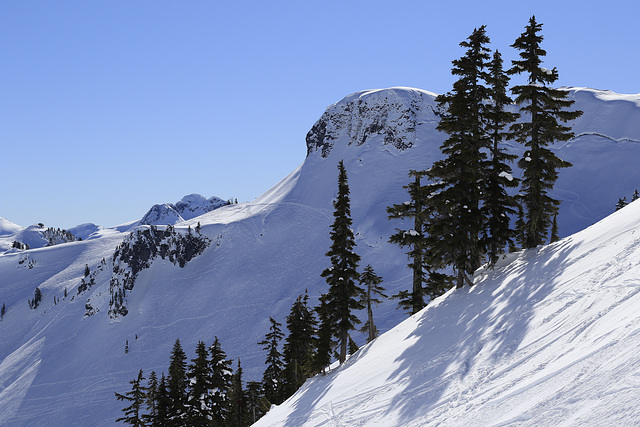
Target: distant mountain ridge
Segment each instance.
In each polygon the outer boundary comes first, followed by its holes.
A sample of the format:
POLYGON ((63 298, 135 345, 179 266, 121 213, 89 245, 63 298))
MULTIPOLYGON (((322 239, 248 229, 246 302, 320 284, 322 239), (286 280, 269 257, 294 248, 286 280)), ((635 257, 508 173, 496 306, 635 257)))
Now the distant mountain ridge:
MULTIPOLYGON (((11 249, 14 241, 27 245, 32 249, 64 243, 79 239, 84 240, 92 238, 99 238, 104 228, 92 223, 81 224, 68 230, 50 229, 44 226, 36 225, 25 227, 15 224, 5 218, 0 217, 0 254, 11 249)), ((140 220, 114 228, 126 232, 140 225, 175 225, 202 215, 231 203, 215 196, 206 198, 198 194, 189 194, 176 203, 154 204, 140 220)))
POLYGON ((139 222, 143 225, 172 225, 189 220, 223 206, 231 204, 215 196, 208 198, 208 199, 198 194, 191 194, 182 198, 181 200, 174 204, 167 203, 154 205, 150 209, 139 222))

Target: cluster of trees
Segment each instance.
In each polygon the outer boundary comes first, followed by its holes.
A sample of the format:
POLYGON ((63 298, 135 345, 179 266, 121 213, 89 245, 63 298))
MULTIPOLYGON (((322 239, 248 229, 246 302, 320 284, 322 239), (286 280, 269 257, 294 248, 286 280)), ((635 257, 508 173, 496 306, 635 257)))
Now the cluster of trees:
POLYGON ((525 30, 511 46, 519 51, 519 57, 506 72, 499 50, 491 53, 485 26, 476 29, 461 45, 467 50, 461 58, 453 61, 452 74, 459 77, 451 91, 435 99, 444 113, 437 128, 449 136, 440 148, 446 158, 436 162, 427 170, 409 172, 413 180, 407 187, 412 201, 388 208, 390 218, 413 218, 415 227, 410 230, 398 230, 390 241, 409 248, 413 278, 413 289, 400 292, 401 305, 415 313, 425 305, 425 297, 434 297, 445 291, 452 279, 456 287, 473 284, 470 276, 485 261, 492 267, 506 250, 515 250, 517 242, 521 248, 532 248, 545 243, 550 231, 550 242, 558 239, 556 216, 560 202, 549 195, 558 177, 558 170, 572 165, 556 156, 548 147, 556 141, 566 141, 574 136, 571 128, 562 124, 577 118, 583 112, 567 110, 575 102, 567 98, 568 92, 548 87, 558 79, 557 68, 549 69, 540 66, 546 53, 542 48, 541 25, 532 16, 525 30), (517 158, 504 148, 506 140, 515 140, 527 148, 517 163, 522 172, 522 179, 514 178, 510 164, 517 158), (508 95, 509 75, 524 74, 527 83, 511 87, 514 101, 508 95), (514 103, 520 107, 518 113, 509 111, 506 107, 514 103), (454 272, 453 279, 439 272, 448 268, 454 272), (420 181, 423 176, 429 180, 425 185, 420 181), (510 218, 515 216, 517 220, 512 227, 510 218), (512 196, 518 186, 521 191, 512 196))
POLYGON ((28 304, 31 309, 36 309, 39 305, 42 300, 42 293, 38 286, 34 291, 34 295, 33 299, 28 299, 28 304))
POLYGON ((241 427, 255 422, 265 411, 260 383, 252 382, 247 383, 247 388, 243 387, 242 370, 240 360, 234 373, 231 367, 232 361, 228 359, 217 338, 209 348, 201 340, 196 346, 195 357, 187 364, 187 357, 178 338, 175 342, 170 355, 170 362, 167 375, 163 373, 159 377, 153 370, 146 379, 141 369, 136 378, 130 381, 131 389, 123 394, 115 393, 116 399, 123 401, 128 405, 122 409, 123 415, 115 421, 137 426, 218 426, 241 427))
MULTIPOLYGON (((558 169, 571 166, 549 150, 550 143, 572 139, 571 129, 563 124, 580 116, 583 112, 567 110, 574 102, 567 99, 567 92, 548 87, 559 78, 557 70, 540 67, 546 53, 541 47, 541 25, 532 17, 524 31, 512 46, 521 52, 505 72, 500 52, 490 52, 485 26, 478 28, 460 45, 468 50, 461 58, 453 61, 452 73, 459 77, 451 91, 436 98, 443 113, 438 129, 449 135, 441 148, 446 157, 427 170, 410 172, 411 182, 407 185, 410 201, 388 207, 389 219, 410 219, 412 228, 405 230, 397 229, 389 241, 407 249, 413 275, 412 288, 394 295, 403 309, 415 314, 426 305, 426 301, 444 293, 451 286, 473 285, 470 275, 484 262, 494 266, 501 254, 516 247, 531 248, 557 238, 556 216, 560 202, 549 195, 558 176, 558 169), (515 140, 527 148, 517 164, 522 171, 522 179, 515 179, 510 165, 516 158, 503 147, 506 140, 515 140), (513 101, 508 95, 509 75, 524 74, 528 83, 512 87, 513 101), (506 107, 515 102, 520 108, 519 113, 508 111, 506 107), (512 227, 510 218, 515 216, 517 220, 512 227), (442 272, 454 271, 453 277, 442 272), (512 196, 519 185, 520 193, 512 196)), ((172 353, 168 378, 151 373, 147 387, 141 387, 142 370, 128 394, 115 396, 132 403, 118 421, 133 423, 140 419, 152 425, 161 425, 158 420, 170 420, 173 425, 239 425, 251 418, 255 421, 272 404, 279 404, 294 393, 310 376, 323 372, 334 358, 343 363, 357 348, 350 334, 361 322, 355 314, 355 310, 364 310, 368 317, 361 330, 367 334, 367 342, 377 337, 372 308, 384 294, 382 280, 369 264, 360 272, 351 217, 348 178, 341 160, 338 165, 338 188, 330 234, 332 244, 327 254, 331 265, 320 274, 327 281, 328 291, 319 296, 317 307, 310 307, 307 292, 296 299, 285 322, 289 333, 285 338, 281 323, 270 317, 270 329, 260 344, 267 353, 262 382, 251 382, 243 390, 240 365, 234 375, 217 341, 208 350, 201 341, 196 350, 197 356, 189 366, 177 340, 172 353), (149 413, 139 416, 141 404, 145 404, 149 413)))
MULTIPOLYGON (((617 211, 628 205, 629 202, 627 201, 626 197, 622 197, 621 199, 620 197, 616 205, 616 211, 617 211)), ((639 199, 640 199, 640 194, 636 188, 631 198, 631 202, 635 201, 639 199)))
POLYGON ((28 250, 30 249, 29 245, 18 241, 13 241, 12 244, 12 248, 20 250, 28 250))

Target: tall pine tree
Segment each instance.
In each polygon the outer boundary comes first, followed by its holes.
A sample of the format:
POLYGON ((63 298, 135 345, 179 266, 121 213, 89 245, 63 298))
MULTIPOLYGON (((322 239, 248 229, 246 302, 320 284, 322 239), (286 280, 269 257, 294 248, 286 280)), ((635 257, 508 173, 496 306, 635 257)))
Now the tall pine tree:
POLYGON ((131 390, 123 395, 119 393, 115 393, 117 400, 121 400, 129 402, 129 406, 123 408, 124 417, 116 419, 116 422, 122 422, 133 426, 140 427, 145 425, 141 411, 145 403, 146 394, 142 382, 144 379, 143 372, 141 369, 136 379, 130 381, 131 386, 132 384, 131 390))
POLYGON ((520 113, 524 120, 512 125, 511 130, 516 140, 528 148, 517 164, 523 171, 522 191, 521 202, 525 209, 524 226, 524 248, 533 248, 545 242, 553 217, 558 211, 560 201, 549 196, 558 177, 558 170, 572 165, 568 162, 564 161, 547 147, 557 141, 567 141, 574 136, 571 128, 560 124, 578 118, 583 112, 567 110, 575 101, 567 99, 568 91, 547 87, 558 79, 557 68, 549 69, 541 67, 542 59, 547 53, 541 47, 542 37, 540 33, 542 24, 537 23, 534 15, 522 34, 516 40, 512 46, 519 51, 520 60, 513 60, 508 74, 526 74, 527 84, 513 86, 512 92, 515 96, 515 101, 520 107, 520 113))
POLYGON ((355 238, 352 226, 348 180, 346 170, 342 160, 338 165, 338 194, 333 203, 334 209, 334 222, 331 227, 330 235, 332 242, 331 249, 325 254, 331 259, 331 266, 323 271, 321 275, 326 281, 329 286, 328 292, 324 295, 329 315, 329 320, 334 326, 333 331, 340 344, 339 360, 342 364, 347 358, 349 339, 349 333, 360 321, 352 312, 363 307, 357 298, 361 291, 356 282, 358 278, 357 267, 360 257, 354 252, 355 238))
POLYGON ((265 399, 264 397, 262 383, 257 381, 251 381, 247 383, 246 391, 248 419, 250 424, 253 424, 264 415, 269 408, 265 403, 265 399))
POLYGON ((484 228, 482 241, 490 266, 495 265, 500 254, 504 253, 506 249, 514 246, 513 239, 517 233, 510 225, 510 218, 517 213, 518 203, 514 196, 509 195, 506 189, 518 187, 519 179, 513 177, 512 170, 509 164, 518 156, 508 153, 503 144, 508 137, 506 126, 517 120, 518 114, 507 111, 506 107, 513 102, 506 93, 509 79, 503 70, 503 61, 500 53, 496 50, 489 65, 488 81, 490 90, 489 101, 486 106, 486 130, 490 141, 489 150, 489 166, 484 180, 485 184, 483 210, 487 223, 484 228))
POLYGON ((233 373, 231 367, 232 362, 227 359, 227 355, 222 349, 221 344, 216 336, 214 342, 209 348, 210 358, 211 386, 210 399, 211 403, 210 408, 210 414, 213 425, 224 425, 225 420, 228 418, 230 410, 230 400, 229 395, 233 373))
POLYGON ((142 419, 146 425, 156 425, 153 424, 156 419, 158 415, 158 392, 159 385, 157 375, 155 371, 152 371, 149 375, 147 385, 144 390, 145 394, 145 402, 147 410, 146 414, 142 415, 142 419))
POLYGON ((388 297, 382 292, 386 289, 381 286, 382 280, 381 276, 376 275, 372 265, 367 265, 360 277, 360 283, 364 290, 361 296, 361 302, 367 312, 367 320, 360 331, 367 334, 367 343, 373 341, 378 335, 378 331, 375 325, 373 317, 373 305, 381 303, 380 299, 376 299, 376 295, 383 298, 388 297))
POLYGON ((332 358, 332 354, 335 344, 333 340, 334 330, 334 326, 331 320, 330 312, 326 300, 326 295, 322 295, 320 298, 320 303, 315 309, 318 319, 319 326, 317 332, 317 337, 315 343, 315 353, 312 362, 312 374, 320 373, 324 374, 327 366, 330 365, 332 358))
POLYGON ((168 410, 169 414, 168 419, 175 423, 172 425, 186 425, 187 415, 187 385, 188 383, 186 374, 187 362, 186 364, 187 356, 183 350, 179 339, 176 339, 171 353, 167 381, 167 392, 170 403, 168 410))
POLYGON ((282 325, 270 317, 269 319, 271 324, 269 331, 265 336, 265 339, 259 343, 267 353, 265 363, 267 366, 263 374, 263 385, 265 398, 272 404, 280 404, 283 400, 284 377, 283 372, 284 367, 282 354, 279 349, 280 341, 283 339, 284 335, 281 329, 282 325))
POLYGON ((429 232, 434 258, 439 264, 452 266, 457 276, 456 287, 460 288, 466 283, 473 284, 469 277, 480 265, 482 257, 481 233, 486 222, 481 207, 482 195, 487 166, 486 153, 489 142, 484 125, 486 119, 485 102, 490 95, 485 83, 488 78, 486 69, 490 54, 486 46, 489 42, 483 26, 474 30, 468 39, 459 44, 467 49, 465 55, 453 62, 452 74, 459 76, 450 93, 436 97, 437 104, 446 111, 437 128, 449 135, 441 147, 446 158, 434 163, 427 175, 433 180, 431 203, 436 212, 430 222, 429 232))
POLYGON ((415 314, 426 306, 425 297, 434 298, 444 293, 448 284, 447 276, 436 271, 431 265, 432 255, 429 245, 429 240, 426 234, 433 211, 430 202, 432 186, 421 185, 421 179, 426 175, 426 171, 419 171, 411 170, 408 175, 414 178, 413 182, 404 187, 408 190, 410 200, 400 204, 396 204, 387 208, 389 219, 413 219, 413 229, 399 229, 389 238, 390 242, 409 249, 408 256, 410 260, 408 266, 412 271, 412 289, 401 291, 391 297, 399 300, 398 306, 411 314, 415 314))
POLYGON ((289 333, 285 340, 283 351, 285 386, 285 398, 291 396, 304 382, 311 374, 311 365, 314 355, 314 339, 316 331, 316 321, 312 310, 308 305, 308 296, 306 292, 299 296, 294 303, 289 314, 286 319, 286 323, 289 333))
POLYGON ((188 367, 187 377, 189 380, 188 415, 189 425, 194 426, 205 426, 209 425, 211 416, 211 391, 212 387, 211 380, 212 373, 209 358, 209 353, 205 344, 203 341, 199 341, 196 347, 196 358, 192 359, 191 363, 188 367))
POLYGON ((243 427, 247 425, 247 401, 245 392, 243 388, 243 378, 242 380, 243 371, 241 365, 240 359, 238 359, 238 367, 236 371, 232 376, 230 392, 229 394, 230 398, 230 412, 227 421, 227 425, 230 427, 243 427))

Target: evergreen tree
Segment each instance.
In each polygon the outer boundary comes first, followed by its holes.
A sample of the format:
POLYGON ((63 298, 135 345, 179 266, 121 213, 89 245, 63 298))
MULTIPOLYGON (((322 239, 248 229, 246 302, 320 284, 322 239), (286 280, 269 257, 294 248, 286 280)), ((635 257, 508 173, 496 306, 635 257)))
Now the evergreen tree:
POLYGON ((367 320, 360 331, 367 334, 367 343, 373 341, 378 335, 378 331, 374 323, 372 305, 381 303, 381 301, 375 297, 377 295, 383 298, 388 297, 382 292, 386 289, 380 285, 382 282, 382 278, 376 275, 374 270, 371 265, 367 265, 360 277, 360 283, 364 290, 363 294, 361 296, 361 303, 366 308, 367 314, 367 320))
POLYGON ((196 358, 192 359, 191 363, 188 367, 187 377, 189 381, 188 406, 188 420, 190 426, 206 426, 210 424, 211 410, 211 405, 210 396, 212 387, 211 382, 211 367, 209 361, 209 354, 204 342, 199 341, 196 347, 196 358))
POLYGON ((514 60, 508 74, 519 74, 524 73, 527 77, 527 84, 514 86, 511 92, 516 96, 515 101, 520 107, 520 113, 525 120, 511 125, 510 129, 516 140, 528 148, 518 163, 523 172, 521 203, 525 207, 524 240, 524 248, 533 248, 544 243, 553 215, 557 213, 560 201, 552 198, 548 195, 558 177, 558 169, 570 167, 570 163, 559 158, 547 147, 557 141, 567 141, 574 136, 571 128, 560 124, 578 118, 583 112, 565 110, 575 102, 567 99, 568 91, 547 87, 558 79, 558 72, 556 68, 548 69, 541 67, 542 59, 547 53, 540 47, 543 38, 540 34, 542 24, 537 23, 533 15, 522 34, 516 40, 512 46, 519 51, 520 60, 514 60))
POLYGON ((334 333, 340 344, 339 360, 341 364, 346 360, 349 340, 349 331, 355 329, 355 325, 361 323, 352 311, 362 308, 357 296, 362 292, 356 283, 358 278, 357 267, 360 257, 354 252, 355 242, 354 232, 351 228, 352 223, 350 207, 349 189, 347 175, 343 162, 341 160, 338 165, 338 194, 333 203, 334 209, 334 222, 331 227, 330 235, 332 242, 331 249, 325 254, 331 259, 331 266, 323 271, 321 275, 326 281, 329 286, 329 290, 325 295, 325 299, 329 312, 329 319, 334 325, 334 333))
POLYGON ((129 381, 132 386, 130 391, 123 395, 116 392, 115 395, 117 400, 126 401, 130 403, 130 405, 122 409, 125 416, 117 419, 115 421, 140 427, 145 425, 142 419, 141 409, 145 402, 145 391, 142 382, 144 379, 143 372, 141 369, 136 379, 129 381))
POLYGON ((486 101, 489 97, 489 90, 484 84, 489 78, 486 70, 489 54, 486 45, 489 41, 484 26, 474 30, 468 39, 459 44, 467 49, 464 56, 453 62, 452 74, 460 76, 449 93, 437 97, 436 102, 446 111, 437 128, 449 135, 441 147, 446 158, 434 163, 427 175, 435 182, 431 186, 431 203, 435 211, 428 230, 435 263, 439 266, 451 265, 456 273, 456 287, 460 288, 466 283, 473 284, 467 275, 473 273, 480 265, 482 254, 480 235, 486 223, 481 207, 482 194, 488 166, 486 150, 490 144, 484 126, 486 119, 486 101))
POLYGON ((284 375, 283 373, 284 367, 282 354, 279 349, 279 345, 284 336, 281 330, 282 325, 270 317, 269 319, 271 324, 269 331, 265 336, 265 339, 259 343, 267 353, 265 363, 267 367, 264 372, 263 377, 263 386, 266 399, 272 404, 278 404, 282 403, 284 394, 284 375))
POLYGON ((252 381, 247 383, 247 390, 246 394, 247 400, 247 408, 249 424, 253 424, 267 412, 269 408, 265 401, 263 392, 262 383, 257 381, 252 381))
POLYGON ((226 353, 222 349, 216 336, 214 342, 209 349, 210 354, 211 384, 212 388, 211 397, 211 414, 213 425, 223 425, 229 414, 230 406, 229 393, 232 378, 231 361, 227 359, 226 353))
POLYGON ((326 368, 331 362, 331 357, 334 346, 334 343, 332 339, 334 334, 334 326, 332 322, 328 305, 327 305, 325 296, 320 296, 320 305, 315 308, 315 310, 318 316, 319 325, 315 344, 315 354, 312 360, 312 366, 311 373, 313 374, 322 372, 324 374, 326 368))
POLYGON ((440 280, 443 276, 435 272, 431 267, 429 263, 428 241, 425 234, 426 226, 431 214, 428 191, 430 187, 421 185, 421 179, 427 172, 411 170, 408 174, 414 178, 413 182, 403 188, 408 188, 410 200, 401 204, 397 204, 387 208, 389 219, 413 219, 413 228, 408 230, 396 229, 396 233, 389 238, 389 242, 411 249, 407 253, 411 262, 407 265, 412 271, 412 291, 404 290, 391 297, 399 300, 399 307, 415 314, 425 306, 425 295, 437 296, 444 292, 444 283, 440 280))
POLYGON ((306 291, 304 295, 300 295, 294 303, 289 314, 286 319, 287 328, 290 334, 286 337, 283 349, 284 373, 285 383, 284 398, 291 396, 304 382, 311 374, 311 365, 314 355, 314 338, 316 331, 316 321, 312 311, 308 305, 308 296, 306 291))
POLYGON ((631 202, 632 200, 632 202, 637 200, 640 199, 640 194, 637 189, 636 189, 633 194, 632 197, 631 202))
POLYGON ((504 127, 518 119, 518 114, 506 111, 505 107, 513 102, 507 95, 508 77, 503 70, 503 61, 500 53, 496 50, 489 65, 488 81, 490 89, 489 98, 485 113, 486 117, 486 129, 489 139, 489 166, 484 181, 486 186, 483 197, 484 201, 483 210, 487 223, 484 228, 482 242, 490 266, 495 265, 500 254, 504 253, 506 248, 514 246, 513 239, 517 233, 510 226, 510 217, 517 213, 518 205, 516 199, 508 194, 507 188, 514 188, 518 186, 519 180, 512 176, 512 169, 508 164, 518 157, 508 153, 503 146, 503 141, 509 137, 504 127))
POLYGON ((243 427, 247 425, 247 401, 244 389, 243 388, 242 371, 240 359, 238 359, 238 367, 232 378, 230 392, 229 394, 230 398, 231 408, 229 416, 227 420, 227 425, 230 427, 243 427))
POLYGON ((624 198, 619 198, 619 199, 616 205, 616 211, 617 211, 625 207, 628 203, 625 196, 624 198))
POLYGON ((158 405, 159 385, 157 375, 155 371, 152 371, 149 375, 147 385, 144 389, 145 397, 144 401, 148 412, 141 417, 145 425, 156 425, 155 423, 158 417, 158 405))
POLYGON ((171 420, 171 414, 170 414, 172 403, 168 393, 166 377, 162 372, 160 381, 158 385, 158 389, 156 403, 156 407, 157 413, 155 417, 151 422, 150 425, 154 427, 172 427, 180 424, 171 420))
POLYGON ((186 354, 183 350, 179 339, 176 339, 171 353, 167 381, 167 393, 170 403, 168 410, 169 414, 168 419, 173 422, 173 425, 186 425, 187 415, 187 378, 186 374, 187 360, 186 354))

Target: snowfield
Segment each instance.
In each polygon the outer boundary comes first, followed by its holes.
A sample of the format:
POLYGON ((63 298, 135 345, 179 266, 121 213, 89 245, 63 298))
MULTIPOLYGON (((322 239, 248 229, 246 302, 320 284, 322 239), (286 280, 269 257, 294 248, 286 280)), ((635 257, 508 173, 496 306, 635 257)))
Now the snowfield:
POLYGON ((255 426, 507 426, 631 426, 639 424, 640 370, 640 275, 640 202, 636 202, 588 229, 551 245, 509 255, 492 271, 478 270, 474 287, 451 291, 363 348, 343 365, 325 375, 311 379, 293 396, 279 407, 275 407, 255 426))
MULTIPOLYGON (((210 345, 216 336, 230 359, 241 359, 246 381, 261 379, 266 355, 258 344, 269 328, 269 316, 282 323, 296 298, 307 290, 313 306, 327 285, 319 275, 328 265, 329 233, 337 184, 337 162, 344 160, 350 184, 353 225, 361 267, 372 264, 389 296, 410 287, 411 277, 405 252, 387 241, 396 228, 410 229, 411 225, 387 219, 386 207, 406 201, 409 169, 425 169, 442 156, 439 147, 445 137, 435 129, 439 120, 432 93, 416 89, 396 88, 355 93, 328 108, 307 138, 308 156, 298 168, 253 202, 223 206, 197 216, 180 207, 180 219, 169 209, 156 211, 178 220, 174 230, 183 235, 201 223, 201 233, 212 243, 182 268, 157 256, 138 275, 126 297, 127 315, 114 318, 108 316, 114 252, 133 229, 149 229, 138 220, 110 229, 87 223, 71 229, 84 240, 46 247, 37 226, 22 227, 0 217, 0 305, 6 304, 6 314, 0 322, 0 426, 112 426, 123 405, 114 398, 114 392, 126 392, 140 369, 147 373, 167 371, 171 347, 178 337, 190 360, 199 339, 210 345), (37 286, 43 292, 42 304, 34 311, 27 306, 37 286), (13 240, 34 242, 29 251, 11 249, 13 240), (95 283, 79 294, 87 266, 95 283)), ((619 197, 629 197, 640 184, 640 95, 623 95, 583 88, 569 88, 583 116, 573 124, 576 138, 552 149, 575 166, 561 171, 553 196, 563 200, 558 220, 563 241, 535 250, 509 255, 492 271, 477 271, 475 288, 452 291, 409 320, 390 300, 373 309, 377 326, 384 335, 327 376, 310 379, 294 397, 270 413, 260 425, 632 425, 640 423, 634 405, 638 398, 637 316, 639 211, 637 202, 610 216, 619 197)), ((204 205, 206 199, 193 195, 182 199, 204 205)), ((520 156, 524 149, 514 144, 509 148, 520 156)), ((365 336, 353 334, 360 345, 365 336)))

